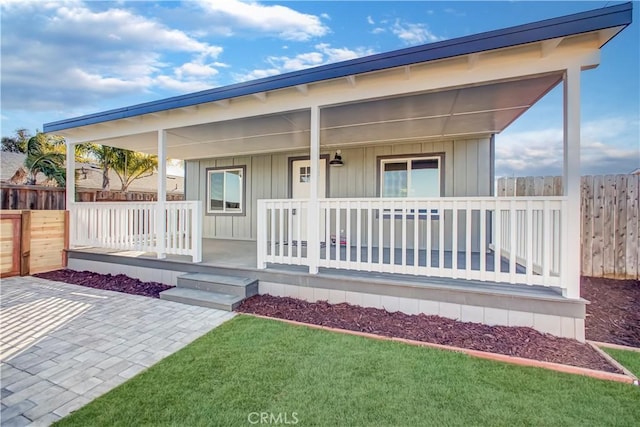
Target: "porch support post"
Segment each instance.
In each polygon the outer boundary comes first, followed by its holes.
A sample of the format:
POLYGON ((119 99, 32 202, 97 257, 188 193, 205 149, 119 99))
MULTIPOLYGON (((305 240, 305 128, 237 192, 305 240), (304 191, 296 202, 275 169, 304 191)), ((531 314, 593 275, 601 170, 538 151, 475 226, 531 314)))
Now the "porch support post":
POLYGON ((66 143, 66 204, 66 210, 70 210, 72 205, 75 201, 75 145, 77 144, 72 141, 67 140, 66 143))
POLYGON ((75 242, 75 230, 76 226, 75 221, 75 216, 72 214, 75 201, 75 188, 76 184, 75 179, 75 149, 76 143, 66 139, 66 179, 65 210, 69 212, 69 226, 68 231, 69 235, 65 237, 68 239, 69 245, 73 245, 75 242))
POLYGON ((310 108, 310 196, 307 217, 307 256, 309 264, 309 274, 318 274, 318 267, 320 251, 319 242, 319 212, 318 191, 320 175, 319 173, 320 163, 320 139, 319 116, 320 113, 319 106, 315 105, 310 108))
POLYGON ((562 276, 563 291, 566 297, 576 299, 580 297, 581 251, 580 225, 581 221, 581 207, 580 146, 580 66, 574 65, 566 70, 564 77, 564 136, 563 193, 566 199, 561 227, 564 232, 564 245, 561 249, 563 255, 562 276))
POLYGON ((156 217, 156 246, 157 258, 166 258, 166 156, 166 132, 163 128, 158 131, 158 156, 157 194, 156 217))

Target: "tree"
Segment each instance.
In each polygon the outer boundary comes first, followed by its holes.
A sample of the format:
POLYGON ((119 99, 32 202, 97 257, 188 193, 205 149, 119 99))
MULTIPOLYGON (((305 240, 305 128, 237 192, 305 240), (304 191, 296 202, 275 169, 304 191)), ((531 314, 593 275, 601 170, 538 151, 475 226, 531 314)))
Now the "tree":
POLYGON ((11 137, 2 137, 1 141, 0 150, 2 151, 18 153, 26 153, 27 149, 27 142, 32 136, 28 130, 23 128, 15 130, 15 136, 11 137))
POLYGON ((117 161, 120 149, 103 145, 89 143, 77 145, 79 151, 87 157, 93 159, 99 165, 102 170, 102 190, 107 191, 110 189, 110 185, 109 172, 112 168, 113 163, 117 161))
POLYGON ((64 166, 65 158, 65 142, 64 138, 57 136, 51 136, 38 132, 36 135, 28 139, 26 143, 26 157, 24 163, 29 172, 28 185, 35 185, 38 173, 42 173, 48 178, 55 181, 60 186, 65 186, 66 182, 66 170, 64 166))
POLYGON ((131 183, 137 179, 143 178, 152 175, 158 164, 158 160, 157 156, 150 155, 123 149, 114 149, 117 150, 114 162, 110 165, 121 181, 121 191, 126 191, 131 183))

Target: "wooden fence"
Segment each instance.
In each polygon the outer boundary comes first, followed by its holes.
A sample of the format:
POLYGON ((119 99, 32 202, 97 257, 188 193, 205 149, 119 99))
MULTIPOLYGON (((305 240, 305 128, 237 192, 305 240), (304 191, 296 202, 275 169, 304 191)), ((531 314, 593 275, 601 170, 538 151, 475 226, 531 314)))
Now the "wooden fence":
MULTIPOLYGON (((67 207, 65 198, 66 192, 65 188, 45 186, 1 184, 0 187, 0 209, 19 210, 63 210, 67 207)), ((153 201, 157 200, 157 192, 129 191, 105 191, 90 189, 76 188, 76 201, 81 202, 99 202, 103 201, 107 202, 124 201, 153 201)), ((167 201, 180 201, 184 199, 183 194, 177 193, 167 194, 167 201)))
POLYGON ((0 209, 21 210, 65 210, 65 188, 45 186, 29 185, 14 185, 2 184, 0 187, 0 209))
POLYGON ((68 213, 60 210, 1 210, 0 215, 0 276, 26 275, 59 269, 66 266, 66 249, 68 249, 68 213))
MULTIPOLYGON (((581 252, 581 274, 585 276, 640 280, 640 224, 639 211, 640 175, 602 175, 598 176, 582 176, 581 181, 581 235, 582 239, 581 252)), ((501 178, 497 180, 496 194, 500 197, 514 196, 553 196, 562 195, 562 177, 519 177, 517 178, 501 178)))

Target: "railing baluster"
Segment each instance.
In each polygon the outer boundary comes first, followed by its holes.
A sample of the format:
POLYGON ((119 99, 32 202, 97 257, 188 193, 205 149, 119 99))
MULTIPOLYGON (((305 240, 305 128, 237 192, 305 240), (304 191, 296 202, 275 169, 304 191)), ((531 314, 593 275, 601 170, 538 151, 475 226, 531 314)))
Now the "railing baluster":
POLYGON ((372 243, 373 233, 372 226, 373 228, 372 208, 372 204, 371 200, 368 200, 367 205, 367 259, 368 271, 371 271, 372 257, 372 243))
POLYGON ((432 220, 432 206, 427 202, 425 211, 426 215, 425 218, 426 232, 425 243, 426 261, 425 259, 426 266, 426 270, 427 274, 432 274, 432 251, 433 247, 432 242, 432 230, 431 226, 432 220))
POLYGON ((517 240, 516 242, 518 232, 516 222, 517 222, 516 213, 516 200, 512 199, 509 204, 510 238, 509 270, 509 277, 510 283, 515 283, 516 279, 516 266, 517 248, 516 249, 517 240))
POLYGON ((451 263, 452 277, 457 279, 458 275, 457 269, 458 267, 458 218, 457 202, 453 200, 452 205, 452 242, 451 259, 451 263))
POLYGON ((439 232, 438 263, 438 269, 441 275, 445 275, 445 263, 444 265, 445 257, 445 234, 444 236, 445 228, 445 214, 443 202, 439 200, 438 205, 438 228, 439 232))
POLYGON ((345 239, 346 243, 345 252, 346 262, 350 264, 352 259, 351 254, 351 204, 349 200, 345 200, 346 208, 346 234, 345 239))
POLYGON ((389 253, 390 251, 389 258, 390 272, 395 272, 395 226, 396 218, 395 220, 396 208, 396 201, 391 200, 391 207, 389 221, 390 225, 389 240, 389 253))
POLYGON ((407 272, 407 223, 406 213, 407 207, 406 200, 402 199, 401 204, 402 213, 401 220, 401 229, 402 231, 401 248, 402 249, 400 270, 403 274, 407 272))
POLYGON ((362 233, 362 214, 361 203, 358 199, 356 202, 356 225, 357 229, 356 238, 356 261, 358 269, 362 269, 361 261, 362 233))
POLYGON ((420 240, 419 235, 420 223, 420 207, 419 202, 414 200, 413 203, 413 222, 414 226, 413 241, 413 267, 412 272, 415 276, 419 274, 420 261, 420 240))
POLYGON ((533 273, 533 211, 532 204, 531 200, 526 200, 526 216, 525 220, 526 226, 526 266, 525 264, 526 272, 526 283, 531 284, 533 273))
POLYGON ((479 247, 480 265, 479 269, 480 273, 480 280, 485 282, 486 278, 486 247, 487 243, 486 232, 487 223, 486 216, 486 201, 482 199, 480 207, 480 236, 479 247))
POLYGON ((465 278, 470 280, 471 274, 472 252, 471 244, 472 226, 472 211, 469 200, 464 204, 466 204, 465 221, 466 219, 465 230, 465 278))
POLYGON ((495 204, 494 217, 495 215, 494 225, 493 229, 495 234, 494 245, 494 280, 498 281, 501 274, 501 265, 502 243, 502 233, 501 235, 503 224, 501 203, 500 199, 496 199, 495 204))

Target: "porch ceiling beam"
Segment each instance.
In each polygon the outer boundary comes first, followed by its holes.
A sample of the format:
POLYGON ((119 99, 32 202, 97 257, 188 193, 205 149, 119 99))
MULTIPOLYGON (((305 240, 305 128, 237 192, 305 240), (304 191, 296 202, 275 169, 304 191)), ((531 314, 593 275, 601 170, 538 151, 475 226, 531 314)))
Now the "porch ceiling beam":
POLYGON ((469 55, 468 55, 467 59, 468 69, 471 70, 475 68, 478 62, 480 57, 480 53, 474 53, 469 55))
MULTIPOLYGON (((176 136, 192 142, 186 143, 180 144, 180 146, 185 146, 201 144, 211 144, 235 141, 239 141, 256 139, 260 138, 278 136, 283 136, 287 135, 309 133, 309 129, 304 129, 302 130, 297 130, 282 132, 267 133, 263 134, 242 136, 238 137, 218 139, 214 139, 198 140, 187 138, 177 134, 173 134, 176 136)), ((151 147, 143 147, 146 149, 151 147)))
POLYGON ((405 80, 409 80, 411 77, 411 68, 408 64, 407 66, 404 66, 404 76, 405 80))
POLYGON ((258 92, 253 94, 254 97, 263 103, 267 101, 267 92, 258 92))
POLYGON ((606 43, 625 27, 612 27, 614 28, 609 28, 603 29, 598 32, 600 44, 603 45, 606 43))
POLYGON ((565 38, 559 37, 561 38, 557 38, 549 40, 542 41, 540 44, 541 48, 541 57, 544 58, 549 56, 560 44, 564 39, 565 38))
POLYGON ((346 76, 345 78, 350 87, 354 88, 356 85, 356 77, 353 75, 349 75, 351 76, 346 76))
MULTIPOLYGON (((325 89, 314 92, 313 102, 323 106, 328 106, 413 93, 433 91, 449 87, 461 87, 505 80, 519 79, 542 74, 562 72, 572 65, 585 69, 598 65, 600 61, 600 53, 598 49, 576 51, 558 46, 557 53, 544 59, 529 57, 486 58, 478 63, 473 73, 469 73, 467 67, 438 67, 434 69, 427 67, 411 71, 414 77, 425 77, 408 80, 395 80, 393 85, 376 78, 362 79, 353 90, 345 91, 338 87, 329 86, 325 89)), ((228 108, 222 111, 214 110, 206 104, 201 104, 200 109, 191 115, 167 116, 162 120, 154 118, 137 123, 115 126, 111 129, 92 129, 92 140, 101 140, 154 131, 161 127, 169 129, 201 124, 306 109, 310 98, 291 91, 279 91, 270 96, 269 102, 244 103, 241 109, 228 108), (212 115, 215 111, 216 120, 212 120, 212 115)))
POLYGON ((198 110, 199 106, 195 105, 196 106, 183 107, 176 110, 182 113, 186 113, 189 114, 193 112, 198 110))
POLYGON ((352 123, 346 125, 328 126, 320 128, 324 130, 346 128, 365 126, 369 126, 377 124, 397 123, 415 120, 424 120, 467 115, 482 114, 494 112, 517 110, 531 107, 530 103, 525 105, 521 105, 509 107, 492 109, 468 111, 468 112, 451 113, 435 115, 410 117, 395 119, 384 120, 364 122, 352 123))
POLYGON ((308 85, 306 84, 301 84, 303 85, 299 85, 295 86, 299 93, 300 93, 303 95, 308 95, 308 85))
POLYGON ((224 100, 215 101, 214 104, 220 107, 224 108, 228 108, 230 105, 230 100, 228 99, 222 99, 224 100))

